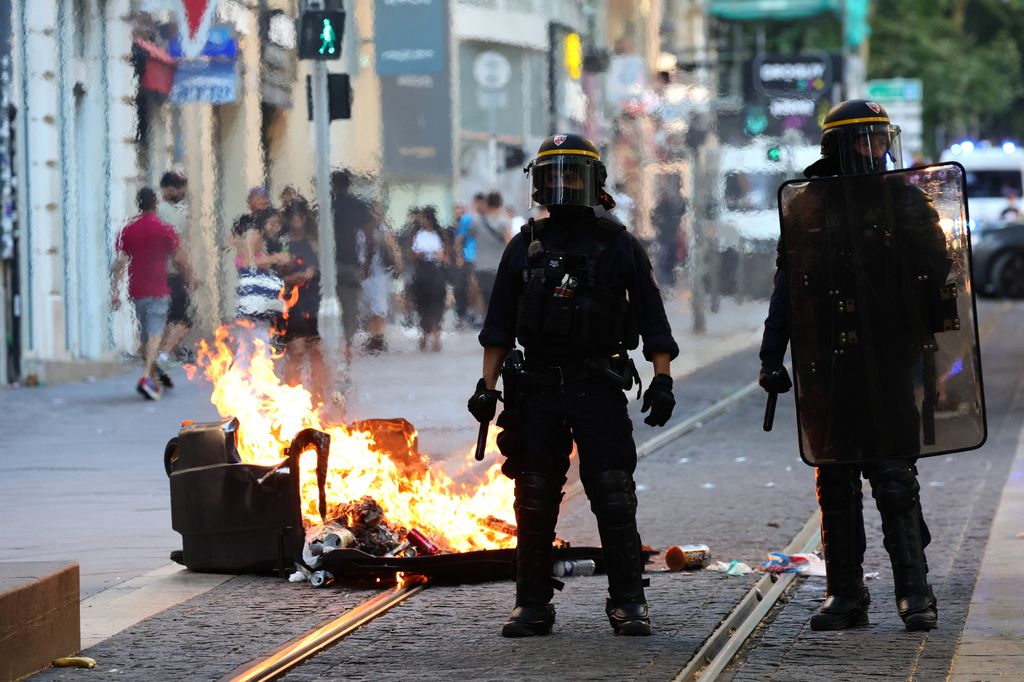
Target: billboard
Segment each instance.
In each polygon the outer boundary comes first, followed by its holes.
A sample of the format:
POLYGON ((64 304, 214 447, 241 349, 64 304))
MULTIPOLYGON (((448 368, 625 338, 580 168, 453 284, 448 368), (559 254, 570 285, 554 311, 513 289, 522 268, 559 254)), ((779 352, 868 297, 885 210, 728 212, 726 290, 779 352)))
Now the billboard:
POLYGON ((452 152, 451 78, 448 63, 448 0, 378 0, 375 5, 375 35, 377 70, 380 79, 383 128, 383 156, 382 171, 391 177, 408 180, 447 180, 453 173, 452 152))

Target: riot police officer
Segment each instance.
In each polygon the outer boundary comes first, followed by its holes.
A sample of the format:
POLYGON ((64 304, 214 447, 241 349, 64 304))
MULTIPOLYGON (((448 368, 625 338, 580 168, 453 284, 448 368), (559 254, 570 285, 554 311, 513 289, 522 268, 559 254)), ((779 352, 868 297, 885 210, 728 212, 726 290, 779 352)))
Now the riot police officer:
POLYGON ((573 442, 578 446, 581 479, 598 524, 610 589, 605 611, 617 635, 649 635, 651 631, 644 591, 643 562, 636 522, 637 501, 633 476, 637 460, 625 394, 639 378, 627 352, 644 340, 643 356, 653 363, 656 375, 644 394, 645 423, 663 426, 674 408, 670 360, 678 354, 650 262, 639 242, 619 223, 604 214, 615 203, 604 189, 606 171, 594 143, 576 134, 549 136, 526 171, 530 175, 533 205, 546 207, 550 217, 531 221, 510 241, 502 256, 479 342, 484 348, 483 374, 467 407, 481 423, 493 418, 500 393, 495 388, 501 370, 505 406, 497 422, 503 429, 497 445, 506 459, 502 470, 514 480, 517 533, 515 608, 501 630, 504 636, 513 637, 549 634, 554 621, 552 565, 554 533, 573 442), (517 339, 525 351, 525 359, 514 350, 517 339))
POLYGON ((809 182, 782 211, 801 227, 789 236, 784 226, 779 262, 760 352, 759 384, 770 393, 786 393, 793 385, 782 363, 791 334, 790 315, 810 330, 815 353, 804 359, 798 376, 803 445, 829 452, 833 462, 816 467, 816 491, 821 510, 821 535, 826 566, 827 598, 810 623, 813 630, 835 630, 866 624, 870 597, 863 581, 864 535, 861 474, 869 479, 882 522, 885 547, 891 559, 898 611, 908 631, 929 630, 937 625, 937 603, 928 582, 924 550, 931 538, 922 514, 916 468, 920 415, 914 404, 913 348, 930 348, 918 338, 929 331, 902 312, 916 307, 879 295, 856 298, 836 295, 854 279, 868 283, 867 290, 885 290, 886 282, 903 275, 885 264, 898 261, 931 274, 931 281, 944 282, 945 243, 935 210, 925 194, 898 175, 876 175, 901 166, 899 131, 879 104, 865 100, 848 100, 833 107, 824 120, 820 159, 803 171, 807 179, 842 176, 842 180, 809 182), (810 263, 798 273, 787 273, 783 256, 814 240, 836 252, 841 262, 827 274, 810 263), (793 308, 789 286, 817 287, 824 289, 819 300, 793 308), (882 352, 866 354, 872 339, 858 338, 845 330, 860 328, 862 337, 872 333, 882 352), (853 416, 866 413, 881 416, 866 425, 853 416), (869 412, 858 407, 876 401, 869 412), (877 459, 899 451, 903 456, 877 459))

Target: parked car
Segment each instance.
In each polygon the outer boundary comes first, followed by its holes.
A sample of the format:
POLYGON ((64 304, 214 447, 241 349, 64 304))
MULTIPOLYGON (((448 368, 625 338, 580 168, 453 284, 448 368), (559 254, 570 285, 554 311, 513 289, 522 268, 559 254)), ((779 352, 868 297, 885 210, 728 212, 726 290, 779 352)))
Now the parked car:
POLYGON ((1006 223, 991 222, 978 224, 972 232, 973 273, 975 290, 979 295, 1015 299, 1024 299, 1024 223, 1018 222, 1006 223))

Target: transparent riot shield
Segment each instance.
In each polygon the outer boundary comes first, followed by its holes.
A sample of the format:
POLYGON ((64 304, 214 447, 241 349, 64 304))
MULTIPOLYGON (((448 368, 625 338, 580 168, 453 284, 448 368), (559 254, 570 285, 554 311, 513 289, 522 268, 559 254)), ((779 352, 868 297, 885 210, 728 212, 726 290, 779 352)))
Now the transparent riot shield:
POLYGON ((849 464, 899 457, 924 457, 979 448, 987 436, 976 314, 971 279, 970 241, 962 166, 952 163, 874 175, 848 176, 787 182, 779 190, 782 259, 789 297, 789 317, 801 456, 810 465, 849 464))

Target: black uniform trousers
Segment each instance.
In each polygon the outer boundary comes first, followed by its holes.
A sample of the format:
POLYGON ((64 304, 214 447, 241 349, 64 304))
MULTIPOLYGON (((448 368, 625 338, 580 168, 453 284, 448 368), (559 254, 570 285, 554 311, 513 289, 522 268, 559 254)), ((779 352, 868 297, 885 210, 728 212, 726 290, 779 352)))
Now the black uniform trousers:
POLYGON ((926 591, 927 585, 923 582, 927 569, 923 551, 932 539, 922 514, 915 459, 889 459, 869 463, 825 465, 816 468, 816 491, 822 514, 822 539, 825 555, 829 594, 855 595, 862 584, 862 565, 866 546, 863 515, 861 474, 870 481, 874 498, 882 519, 884 543, 892 563, 898 598, 926 591))
POLYGON ((518 446, 505 470, 514 470, 516 483, 516 514, 518 529, 517 558, 517 603, 521 605, 545 605, 553 595, 550 577, 554 533, 562 491, 574 440, 578 449, 581 479, 597 521, 609 584, 610 605, 644 601, 643 567, 640 538, 637 531, 635 486, 632 477, 637 461, 632 425, 627 412, 627 400, 621 388, 601 379, 587 378, 558 385, 524 385, 516 422, 508 426, 518 431, 518 446))
POLYGON ((580 461, 580 477, 585 487, 602 472, 616 470, 631 474, 635 471, 637 460, 631 422, 627 412, 627 400, 621 388, 599 379, 587 379, 558 386, 527 386, 521 406, 521 461, 516 463, 521 471, 544 474, 554 478, 564 477, 569 467, 569 458, 575 440, 580 461))

